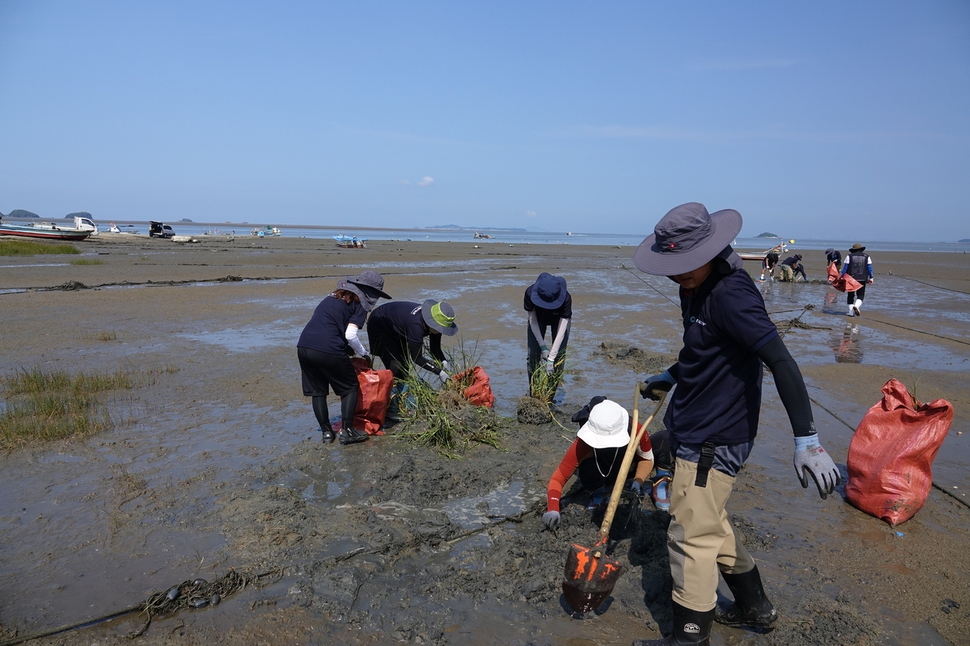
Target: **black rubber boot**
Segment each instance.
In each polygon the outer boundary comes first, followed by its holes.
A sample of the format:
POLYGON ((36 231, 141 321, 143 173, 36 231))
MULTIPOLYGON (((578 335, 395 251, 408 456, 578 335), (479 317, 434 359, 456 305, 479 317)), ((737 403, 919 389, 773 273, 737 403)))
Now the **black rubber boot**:
POLYGON ((709 646, 711 629, 714 618, 715 610, 700 612, 688 609, 673 602, 673 632, 666 639, 656 640, 638 640, 634 642, 634 646, 709 646))
POLYGON ((311 399, 313 411, 322 432, 322 441, 325 443, 332 443, 336 438, 329 420, 329 413, 327 403, 327 398, 324 396, 315 396, 311 399))
POLYGON ((358 399, 358 390, 353 392, 341 398, 342 429, 338 435, 339 444, 344 445, 362 442, 368 439, 368 434, 364 431, 357 430, 353 428, 353 421, 358 399))
POLYGON ((757 566, 750 571, 742 574, 721 574, 734 596, 736 602, 723 610, 720 607, 716 608, 715 619, 718 623, 729 626, 748 626, 753 628, 764 629, 770 627, 778 618, 777 612, 766 596, 757 566))

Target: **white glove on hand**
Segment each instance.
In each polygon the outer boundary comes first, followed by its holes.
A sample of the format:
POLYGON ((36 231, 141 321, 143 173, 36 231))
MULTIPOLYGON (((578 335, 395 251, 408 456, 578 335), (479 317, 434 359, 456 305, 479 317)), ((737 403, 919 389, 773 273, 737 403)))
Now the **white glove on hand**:
POLYGON ((555 370, 555 364, 554 360, 550 359, 546 359, 545 367, 546 373, 551 375, 555 370))
POLYGON ((440 379, 444 382, 448 381, 448 380, 450 376, 448 372, 444 370, 441 370, 438 375, 440 379))
POLYGON ((817 434, 807 436, 794 438, 796 449, 794 453, 793 462, 796 473, 803 488, 808 488, 808 474, 812 477, 818 489, 820 497, 824 499, 835 490, 836 486, 841 483, 841 474, 829 455, 819 444, 817 434))
POLYGON ((451 371, 451 367, 448 361, 449 360, 443 360, 441 363, 442 369, 445 371, 451 371))

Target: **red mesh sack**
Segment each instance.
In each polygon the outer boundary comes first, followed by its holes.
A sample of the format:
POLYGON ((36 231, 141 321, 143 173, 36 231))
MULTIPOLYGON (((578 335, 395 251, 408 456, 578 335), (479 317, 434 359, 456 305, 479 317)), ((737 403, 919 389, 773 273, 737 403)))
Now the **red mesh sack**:
POLYGON ((357 375, 360 391, 354 417, 354 426, 359 430, 363 430, 372 435, 384 435, 383 428, 393 383, 393 373, 389 370, 374 370, 369 366, 367 361, 362 358, 352 359, 357 375))
POLYGON ((490 381, 488 376, 484 369, 480 366, 476 366, 472 369, 452 376, 457 381, 467 380, 470 372, 471 383, 463 391, 463 395, 466 400, 475 405, 492 408, 494 404, 494 396, 490 386, 490 381))
POLYGON ((883 399, 870 408, 860 423, 850 444, 847 463, 848 468, 847 499, 855 507, 895 526, 909 519, 921 509, 925 502, 932 484, 932 463, 948 432, 954 413, 952 405, 942 398, 923 405, 912 396, 901 382, 893 378, 882 387, 883 399))
POLYGON ((829 263, 827 271, 827 282, 840 292, 854 292, 859 290, 863 286, 859 282, 850 275, 840 276, 840 272, 836 267, 834 263, 829 263))

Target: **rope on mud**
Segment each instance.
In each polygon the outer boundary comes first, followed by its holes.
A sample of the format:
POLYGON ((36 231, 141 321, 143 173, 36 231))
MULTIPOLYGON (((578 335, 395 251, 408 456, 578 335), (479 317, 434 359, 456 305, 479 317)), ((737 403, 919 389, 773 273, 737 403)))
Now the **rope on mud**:
POLYGON ((908 327, 876 318, 873 318, 867 313, 866 320, 885 325, 894 327, 915 333, 930 336, 948 341, 965 345, 970 345, 970 342, 963 340, 950 337, 908 327))
MULTIPOLYGON (((834 412, 810 396, 809 398, 812 403, 823 410, 847 427, 850 431, 855 432, 855 428, 840 417, 834 412)), ((969 508, 970 508, 970 501, 965 500, 958 497, 953 493, 942 486, 933 481, 932 486, 939 491, 949 496, 961 504, 969 508)))
POLYGON ((672 299, 666 294, 662 292, 652 284, 624 264, 621 264, 620 267, 628 272, 653 290, 668 301, 679 308, 680 304, 672 299))
POLYGON ((898 278, 902 278, 908 280, 937 289, 945 291, 948 291, 960 294, 967 295, 967 292, 955 289, 944 287, 937 285, 921 280, 907 276, 898 274, 888 274, 898 278))
POLYGON ((0 641, 0 646, 12 646, 32 640, 92 626, 122 617, 136 612, 146 615, 145 623, 140 629, 126 635, 130 639, 137 638, 146 632, 154 618, 170 614, 186 608, 199 608, 220 603, 221 599, 240 591, 251 585, 259 584, 261 579, 273 575, 279 580, 283 574, 282 567, 267 572, 255 574, 239 572, 231 568, 223 578, 213 582, 197 579, 193 581, 185 581, 162 592, 155 593, 142 602, 119 611, 112 612, 99 617, 30 634, 10 638, 0 641))

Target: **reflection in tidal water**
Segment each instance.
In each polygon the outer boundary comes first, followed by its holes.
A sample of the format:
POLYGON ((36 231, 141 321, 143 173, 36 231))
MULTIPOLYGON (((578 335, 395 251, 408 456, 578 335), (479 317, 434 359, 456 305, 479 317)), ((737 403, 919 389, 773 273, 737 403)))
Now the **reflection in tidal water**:
POLYGON ((832 348, 834 352, 836 362, 841 363, 862 363, 863 351, 862 336, 858 324, 852 323, 847 323, 843 329, 840 337, 837 332, 833 338, 832 348))

